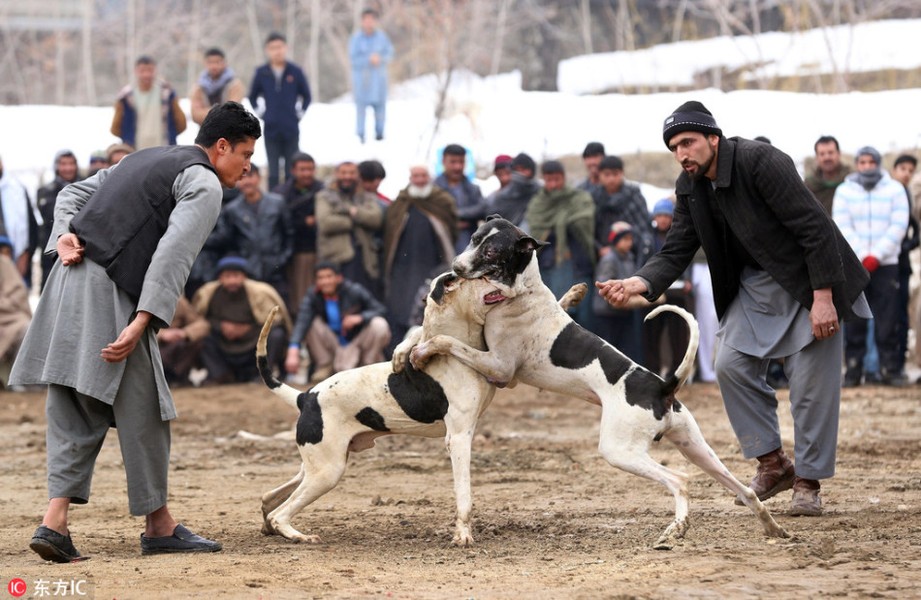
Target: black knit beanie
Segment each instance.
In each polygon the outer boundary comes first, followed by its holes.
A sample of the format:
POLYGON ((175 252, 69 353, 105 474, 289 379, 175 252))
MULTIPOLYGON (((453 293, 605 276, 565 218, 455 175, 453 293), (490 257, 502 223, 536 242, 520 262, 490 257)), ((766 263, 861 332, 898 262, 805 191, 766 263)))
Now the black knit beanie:
POLYGON ((663 138, 667 147, 670 140, 676 135, 683 132, 692 131, 699 132, 705 135, 714 134, 722 137, 722 131, 718 126, 711 112, 701 103, 697 101, 689 101, 678 107, 670 116, 665 119, 663 127, 663 138))

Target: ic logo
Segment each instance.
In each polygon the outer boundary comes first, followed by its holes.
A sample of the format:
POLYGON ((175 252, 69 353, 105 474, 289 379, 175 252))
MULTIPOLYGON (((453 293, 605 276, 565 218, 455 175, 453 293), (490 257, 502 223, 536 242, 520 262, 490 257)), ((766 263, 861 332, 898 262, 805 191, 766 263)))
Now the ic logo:
POLYGON ((8 586, 8 591, 11 596, 18 598, 22 596, 26 593, 27 589, 27 583, 22 579, 18 578, 14 578, 9 581, 8 586))

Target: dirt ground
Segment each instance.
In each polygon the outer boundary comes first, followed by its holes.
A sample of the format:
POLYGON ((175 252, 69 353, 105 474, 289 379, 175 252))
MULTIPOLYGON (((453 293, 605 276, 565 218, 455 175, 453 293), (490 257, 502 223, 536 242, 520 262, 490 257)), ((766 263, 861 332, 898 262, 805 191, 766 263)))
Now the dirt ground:
MULTIPOLYGON (((451 545, 454 513, 450 463, 441 440, 395 437, 380 440, 376 448, 352 456, 341 484, 294 520, 300 530, 323 538, 319 545, 299 545, 261 534, 260 494, 295 475, 299 462, 293 441, 249 441, 234 435, 241 429, 268 436, 292 426, 292 410, 258 384, 176 391, 180 417, 173 425, 171 508, 189 528, 223 541, 223 553, 142 557, 138 548, 142 522, 129 515, 117 436, 110 435, 98 459, 91 504, 73 508, 70 525, 79 549, 93 559, 67 565, 45 564, 26 547, 45 506, 43 393, 0 393, 0 597, 8 598, 7 581, 21 577, 33 598, 38 582, 79 581, 96 598, 660 598, 921 597, 921 389, 860 388, 843 392, 837 476, 823 487, 827 515, 820 518, 788 517, 789 492, 766 503, 793 538, 787 540, 766 539, 747 508, 734 506, 730 495, 663 442, 654 449, 655 458, 691 473, 691 527, 684 541, 669 552, 649 548, 672 517, 673 503, 663 487, 611 468, 596 452, 599 408, 525 386, 500 392, 479 425, 472 466, 475 546, 460 549, 451 545)), ((714 385, 693 384, 679 396, 695 415, 713 448, 739 478, 747 482, 755 466, 741 457, 714 385)), ((780 408, 786 447, 793 445, 788 402, 783 393, 780 408)))

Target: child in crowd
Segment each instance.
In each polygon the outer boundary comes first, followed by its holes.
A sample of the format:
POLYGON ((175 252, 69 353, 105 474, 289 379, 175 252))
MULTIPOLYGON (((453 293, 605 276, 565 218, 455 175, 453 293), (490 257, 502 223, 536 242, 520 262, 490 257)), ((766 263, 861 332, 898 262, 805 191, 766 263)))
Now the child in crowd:
MULTIPOLYGON (((635 362, 642 362, 642 349, 639 314, 635 309, 615 309, 596 293, 592 298, 592 306, 596 319, 597 330, 601 338, 610 343, 635 362)), ((595 281, 607 281, 613 279, 623 279, 632 275, 638 267, 633 251, 634 238, 632 225, 624 221, 617 221, 612 225, 608 238, 609 249, 598 262, 595 275, 595 281)))

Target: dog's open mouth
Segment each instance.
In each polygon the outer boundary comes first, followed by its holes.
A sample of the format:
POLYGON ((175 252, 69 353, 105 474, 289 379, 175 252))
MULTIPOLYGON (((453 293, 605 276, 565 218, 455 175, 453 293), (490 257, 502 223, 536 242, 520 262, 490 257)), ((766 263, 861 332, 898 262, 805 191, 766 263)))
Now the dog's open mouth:
POLYGON ((495 290, 485 295, 483 298, 484 303, 488 305, 498 303, 503 301, 507 299, 499 290, 495 290))

